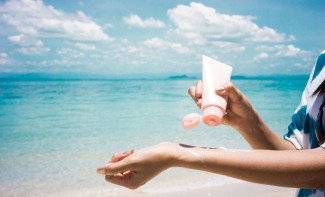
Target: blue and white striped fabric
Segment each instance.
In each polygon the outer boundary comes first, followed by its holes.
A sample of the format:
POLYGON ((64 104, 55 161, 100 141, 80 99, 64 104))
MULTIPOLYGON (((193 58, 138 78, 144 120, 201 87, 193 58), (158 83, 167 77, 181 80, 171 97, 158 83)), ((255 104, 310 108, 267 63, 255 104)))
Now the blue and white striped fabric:
MULTIPOLYGON (((317 60, 316 64, 313 69, 310 76, 307 84, 302 95, 300 104, 296 110, 292 117, 292 122, 288 128, 288 133, 284 134, 284 138, 294 144, 297 149, 309 149, 316 148, 322 146, 325 150, 325 143, 320 145, 316 137, 316 123, 318 112, 319 114, 320 107, 323 102, 325 98, 324 95, 317 95, 313 96, 314 92, 318 87, 325 79, 325 49, 320 55, 317 60)), ((297 197, 309 197, 320 196, 325 197, 325 188, 321 190, 311 189, 299 189, 297 193, 297 197)), ((325 127, 325 112, 324 110, 323 124, 325 127)))

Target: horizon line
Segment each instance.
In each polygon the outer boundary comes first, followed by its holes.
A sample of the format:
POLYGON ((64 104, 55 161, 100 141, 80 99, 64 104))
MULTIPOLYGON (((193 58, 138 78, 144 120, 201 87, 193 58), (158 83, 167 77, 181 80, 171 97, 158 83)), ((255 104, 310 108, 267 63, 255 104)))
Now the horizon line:
MULTIPOLYGON (((21 80, 22 81, 42 80, 46 81, 47 80, 51 81, 60 80, 188 80, 199 79, 202 77, 194 74, 190 75, 184 74, 146 74, 146 77, 145 74, 131 75, 107 75, 99 74, 77 73, 0 73, 0 81, 6 80, 17 81, 21 80)), ((300 74, 296 75, 290 74, 271 74, 269 75, 233 75, 230 79, 259 79, 294 78, 304 78, 304 79, 310 76, 306 74, 300 74)))

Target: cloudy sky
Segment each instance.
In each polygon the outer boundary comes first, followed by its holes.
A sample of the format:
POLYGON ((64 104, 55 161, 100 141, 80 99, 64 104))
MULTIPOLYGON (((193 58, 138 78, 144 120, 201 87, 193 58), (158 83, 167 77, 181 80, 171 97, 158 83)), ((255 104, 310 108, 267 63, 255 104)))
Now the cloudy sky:
POLYGON ((133 75, 198 74, 201 70, 201 54, 213 57, 234 67, 234 74, 240 75, 299 74, 308 74, 318 54, 325 49, 325 37, 324 16, 325 4, 323 0, 267 0, 252 0, 248 1, 236 0, 187 1, 165 0, 143 0, 139 1, 131 0, 116 1, 86 0, 77 1, 55 0, 0 0, 0 73, 28 73, 32 72, 59 73, 84 73, 114 75, 133 75))

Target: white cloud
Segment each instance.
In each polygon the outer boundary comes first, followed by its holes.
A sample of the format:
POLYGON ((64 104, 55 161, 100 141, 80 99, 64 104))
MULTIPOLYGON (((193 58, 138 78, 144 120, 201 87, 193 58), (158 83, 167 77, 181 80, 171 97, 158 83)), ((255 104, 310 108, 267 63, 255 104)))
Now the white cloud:
POLYGON ((268 53, 264 52, 261 52, 256 56, 254 58, 255 61, 259 61, 263 59, 265 59, 269 57, 268 53))
POLYGON ((262 45, 254 48, 259 54, 253 58, 253 61, 259 62, 264 59, 267 59, 268 64, 264 64, 271 68, 274 72, 279 73, 279 72, 288 73, 299 72, 303 71, 308 72, 310 71, 310 66, 314 60, 316 54, 313 52, 304 50, 291 44, 287 45, 262 45))
POLYGON ((292 45, 288 45, 286 46, 282 45, 280 46, 276 46, 277 50, 277 51, 276 55, 282 57, 290 57, 297 56, 303 53, 304 53, 301 49, 296 47, 292 45))
POLYGON ((263 45, 255 48, 255 50, 260 51, 265 51, 272 52, 275 56, 280 57, 294 57, 303 56, 307 56, 311 53, 306 51, 305 51, 293 45, 275 45, 273 46, 263 45))
POLYGON ((41 55, 50 51, 50 49, 46 47, 23 47, 19 49, 16 50, 19 52, 26 55, 41 55))
POLYGON ((0 53, 0 65, 3 65, 10 64, 10 62, 11 62, 9 57, 7 53, 0 53))
POLYGON ((75 43, 75 46, 80 49, 83 50, 87 51, 91 51, 96 50, 96 47, 93 45, 82 43, 75 43))
POLYGON ((20 34, 18 35, 9 36, 8 39, 8 40, 15 44, 16 44, 22 47, 16 50, 22 54, 29 55, 41 55, 50 51, 50 49, 46 47, 43 47, 44 45, 42 41, 38 39, 31 36, 27 36, 24 34, 20 34))
POLYGON ((214 41, 210 43, 213 45, 213 46, 218 48, 220 53, 228 53, 241 52, 246 50, 246 47, 241 45, 238 43, 223 41, 214 41))
POLYGON ((131 42, 129 42, 129 40, 125 38, 121 39, 120 38, 118 45, 116 42, 114 47, 113 45, 113 50, 108 50, 103 52, 103 53, 105 57, 112 56, 113 54, 119 58, 121 58, 121 56, 127 57, 127 59, 131 59, 128 55, 137 53, 137 57, 141 56, 141 52, 142 52, 140 47, 131 42), (126 56, 124 55, 127 54, 126 56))
POLYGON ((125 47, 122 47, 120 51, 122 52, 126 52, 130 54, 138 52, 139 50, 137 47, 133 46, 129 46, 125 47))
POLYGON ((118 74, 137 73, 180 72, 197 73, 200 62, 200 54, 205 54, 233 66, 236 74, 265 74, 292 72, 292 68, 299 71, 295 66, 301 65, 300 71, 306 71, 306 62, 312 62, 314 57, 310 53, 292 44, 296 40, 295 36, 283 33, 270 27, 265 27, 263 23, 258 24, 253 16, 247 16, 233 15, 229 13, 221 13, 213 8, 197 3, 176 6, 165 14, 171 20, 166 21, 160 18, 143 17, 141 12, 136 15, 126 15, 121 21, 125 27, 152 28, 161 28, 154 31, 145 32, 142 36, 130 36, 135 28, 131 28, 130 32, 119 34, 121 27, 104 22, 101 27, 90 17, 81 12, 69 13, 50 6, 47 1, 35 0, 8 0, 0 3, 0 23, 6 29, 3 33, 14 47, 12 51, 0 52, 0 65, 8 64, 8 68, 23 67, 27 69, 45 69, 50 72, 56 70, 65 72, 68 67, 72 71, 80 70, 94 72, 113 72, 118 74), (113 40, 105 32, 111 30, 116 34, 115 41, 110 43, 93 41, 113 40), (17 53, 28 55, 47 55, 29 59, 17 53), (15 27, 17 31, 13 31, 9 26, 15 27), (17 60, 12 58, 23 58, 17 60), (29 60, 30 64, 26 64, 29 60))
POLYGON ((42 0, 10 0, 0 6, 0 19, 9 25, 16 27, 17 31, 25 35, 37 37, 65 38, 75 40, 85 40, 89 41, 108 40, 113 39, 103 32, 102 28, 88 17, 83 12, 79 11, 75 14, 70 14, 56 9, 50 5, 45 5, 42 0))
POLYGON ((290 35, 288 39, 290 41, 296 41, 296 37, 294 35, 290 35))
POLYGON ((259 59, 263 59, 268 58, 269 55, 267 53, 263 52, 262 52, 257 56, 259 59))
POLYGON ((161 39, 156 37, 156 38, 149 39, 144 41, 144 45, 145 45, 151 48, 161 48, 165 47, 165 41, 164 41, 161 39))
POLYGON ((133 26, 143 28, 164 28, 165 26, 164 22, 161 21, 153 18, 151 17, 143 20, 137 15, 131 15, 127 17, 125 17, 124 16, 123 21, 130 26, 133 26))
POLYGON ((8 39, 10 41, 13 43, 17 44, 21 46, 35 46, 40 47, 44 45, 42 41, 38 39, 36 39, 32 37, 27 36, 23 34, 21 34, 17 35, 9 36, 8 39))
POLYGON ((103 26, 103 29, 110 29, 115 27, 113 25, 109 23, 105 23, 103 26))
POLYGON ((185 47, 179 43, 169 42, 156 37, 155 38, 149 39, 144 41, 143 44, 148 47, 151 48, 163 49, 163 50, 167 49, 171 49, 171 50, 176 52, 180 54, 183 54, 189 52, 189 49, 186 47, 185 47))
MULTIPOLYGON (((287 40, 285 34, 280 33, 269 27, 260 27, 254 22, 254 18, 252 16, 230 15, 219 13, 213 8, 204 5, 200 3, 191 2, 189 6, 185 5, 179 5, 172 9, 168 10, 167 14, 176 27, 175 29, 170 30, 170 32, 184 37, 191 41, 194 44, 200 44, 202 45, 214 40, 227 40, 231 39, 234 40, 258 42, 282 42, 287 40)), ((293 40, 293 37, 289 38, 293 40)))
POLYGON ((61 48, 63 49, 59 49, 57 53, 62 56, 62 57, 67 59, 76 58, 80 58, 85 56, 85 54, 84 53, 77 50, 76 50, 69 48, 61 48))
POLYGON ((258 46, 254 49, 257 51, 274 51, 275 50, 274 46, 262 45, 258 46))

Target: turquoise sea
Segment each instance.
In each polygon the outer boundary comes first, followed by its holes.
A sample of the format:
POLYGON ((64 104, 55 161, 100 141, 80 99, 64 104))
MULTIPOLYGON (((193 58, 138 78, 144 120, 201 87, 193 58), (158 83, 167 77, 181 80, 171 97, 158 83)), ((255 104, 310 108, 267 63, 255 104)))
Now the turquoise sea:
MULTIPOLYGON (((248 149, 248 145, 235 130, 224 126, 214 127, 209 127, 202 125, 190 131, 184 131, 181 127, 180 121, 184 115, 193 112, 200 112, 187 94, 188 87, 195 84, 196 79, 123 79, 121 80, 31 80, 27 81, 11 80, 0 80, 0 196, 92 196, 99 193, 103 196, 112 196, 120 194, 127 190, 120 187, 105 183, 104 177, 96 174, 96 169, 107 162, 112 154, 155 144, 164 141, 179 142, 194 145, 216 147, 222 146, 227 148, 248 149)), ((307 77, 281 76, 283 77, 272 77, 236 78, 232 80, 250 100, 268 125, 281 136, 286 132, 292 114, 299 103, 301 94, 307 81, 307 77)), ((151 192, 159 190, 176 190, 230 182, 235 180, 220 176, 182 169, 171 169, 157 177, 147 185, 137 190, 143 192, 151 192)))

